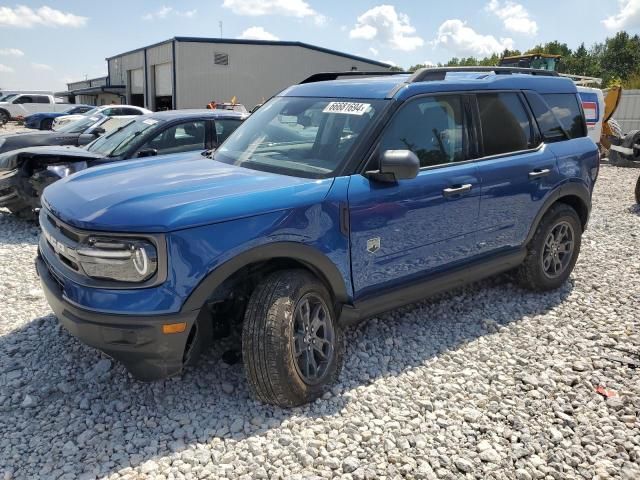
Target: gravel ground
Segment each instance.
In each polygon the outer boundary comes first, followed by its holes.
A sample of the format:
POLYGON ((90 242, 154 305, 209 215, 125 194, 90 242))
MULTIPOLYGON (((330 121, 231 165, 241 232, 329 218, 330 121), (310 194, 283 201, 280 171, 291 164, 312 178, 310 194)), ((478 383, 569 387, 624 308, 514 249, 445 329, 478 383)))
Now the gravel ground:
POLYGON ((60 327, 42 297, 33 267, 38 229, 0 210, 0 478, 158 478, 330 478, 513 479, 640 478, 640 379, 637 371, 613 359, 618 356, 640 361, 639 273, 640 208, 632 206, 632 190, 638 171, 605 166, 601 171, 590 228, 584 237, 582 254, 570 282, 558 291, 541 295, 518 290, 505 275, 379 317, 348 333, 345 366, 338 385, 324 398, 307 407, 285 410, 262 405, 250 399, 241 364, 227 365, 221 360, 222 346, 214 347, 197 366, 177 378, 149 385, 133 381, 121 366, 75 340, 60 327), (607 399, 594 390, 601 385, 618 393, 607 399))

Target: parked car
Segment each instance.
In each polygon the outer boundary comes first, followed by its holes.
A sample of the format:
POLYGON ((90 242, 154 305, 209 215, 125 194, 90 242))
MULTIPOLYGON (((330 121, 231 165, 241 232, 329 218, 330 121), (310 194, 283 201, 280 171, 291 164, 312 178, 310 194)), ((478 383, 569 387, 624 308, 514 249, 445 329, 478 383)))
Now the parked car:
POLYGON ((76 337, 122 362, 137 379, 154 380, 176 374, 191 363, 228 322, 242 322, 242 356, 251 393, 260 401, 289 407, 317 399, 338 377, 343 360, 344 328, 370 316, 503 271, 515 269, 518 282, 526 288, 541 291, 558 288, 567 280, 576 262, 591 209, 591 198, 599 167, 598 149, 588 135, 575 84, 570 79, 515 69, 478 69, 455 75, 460 69, 422 69, 411 75, 390 73, 383 77, 308 82, 287 89, 258 109, 209 158, 182 163, 159 159, 114 164, 73 175, 47 188, 44 192, 37 268, 47 300, 61 323, 76 337))
MULTIPOLYGON (((137 117, 103 117, 119 125, 84 147, 70 145, 23 148, 0 154, 0 207, 6 207, 14 213, 26 217, 30 216, 35 208, 40 208, 40 197, 44 188, 54 182, 75 172, 95 166, 123 160, 185 152, 207 152, 217 147, 248 115, 229 111, 215 110, 181 110, 156 113, 137 117)), ((101 133, 109 123, 105 121, 100 130, 83 133, 75 138, 101 133)), ((63 129, 71 129, 85 120, 66 125, 63 129)), ((53 138, 60 132, 50 132, 53 138)), ((85 117, 90 120, 96 117, 85 117)))
POLYGON ((27 128, 43 130, 51 130, 55 118, 66 115, 82 115, 95 108, 95 107, 87 105, 74 105, 62 112, 44 112, 30 115, 25 118, 24 125, 27 128))
POLYGON ((65 103, 63 99, 49 94, 15 94, 15 96, 9 95, 5 100, 0 102, 0 124, 5 123, 9 120, 21 117, 26 117, 32 114, 43 112, 62 112, 69 108, 69 104, 65 103))
POLYGON ((82 114, 65 115, 55 118, 52 127, 53 130, 57 130, 67 124, 78 120, 82 118, 82 116, 92 116, 98 114, 109 116, 119 116, 123 117, 130 116, 146 115, 154 112, 141 107, 128 105, 107 105, 96 107, 82 114))

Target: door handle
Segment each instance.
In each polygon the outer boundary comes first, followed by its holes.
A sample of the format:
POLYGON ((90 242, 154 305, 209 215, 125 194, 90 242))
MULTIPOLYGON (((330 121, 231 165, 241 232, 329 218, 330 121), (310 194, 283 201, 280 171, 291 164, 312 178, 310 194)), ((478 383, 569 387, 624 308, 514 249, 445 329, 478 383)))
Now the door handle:
POLYGON ((456 195, 459 195, 468 192, 472 189, 472 184, 465 184, 458 186, 454 186, 443 189, 443 195, 444 197, 448 197, 456 195))
POLYGON ((535 169, 535 170, 528 173, 529 179, 535 179, 546 176, 550 174, 550 169, 535 169))

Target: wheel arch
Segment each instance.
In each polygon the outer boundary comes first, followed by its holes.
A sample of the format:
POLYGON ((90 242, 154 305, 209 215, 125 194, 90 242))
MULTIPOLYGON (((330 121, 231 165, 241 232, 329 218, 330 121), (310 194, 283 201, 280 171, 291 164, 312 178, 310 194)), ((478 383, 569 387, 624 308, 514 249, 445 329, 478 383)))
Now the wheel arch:
POLYGON ((589 189, 583 183, 572 182, 563 185, 553 192, 545 202, 536 216, 524 244, 528 244, 533 237, 542 219, 549 209, 557 203, 563 203, 572 207, 576 212, 580 219, 583 231, 585 230, 587 226, 591 208, 591 195, 589 189))
POLYGON ((226 286, 231 287, 237 277, 254 266, 265 269, 292 268, 303 268, 311 272, 326 285, 333 297, 336 304, 342 304, 347 302, 349 298, 346 285, 342 275, 337 267, 325 254, 310 246, 293 242, 278 242, 250 249, 226 261, 207 274, 189 296, 183 305, 182 310, 187 311, 199 309, 205 304, 220 287, 226 286))

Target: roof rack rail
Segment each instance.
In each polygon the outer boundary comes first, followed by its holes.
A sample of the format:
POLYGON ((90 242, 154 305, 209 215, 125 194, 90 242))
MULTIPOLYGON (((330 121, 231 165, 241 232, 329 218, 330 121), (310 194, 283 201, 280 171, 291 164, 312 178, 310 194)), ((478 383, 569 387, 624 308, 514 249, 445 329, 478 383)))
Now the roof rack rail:
POLYGON ((311 83, 334 80, 338 79, 339 77, 360 76, 384 76, 402 74, 408 74, 411 72, 395 71, 346 71, 344 72, 323 72, 314 74, 301 81, 300 84, 311 83))
POLYGON ((416 71, 406 82, 411 83, 427 81, 437 81, 444 80, 447 73, 454 72, 467 72, 471 73, 480 72, 492 72, 498 75, 525 74, 544 76, 560 76, 557 72, 548 70, 513 67, 485 66, 464 66, 460 67, 441 67, 423 68, 416 71))

